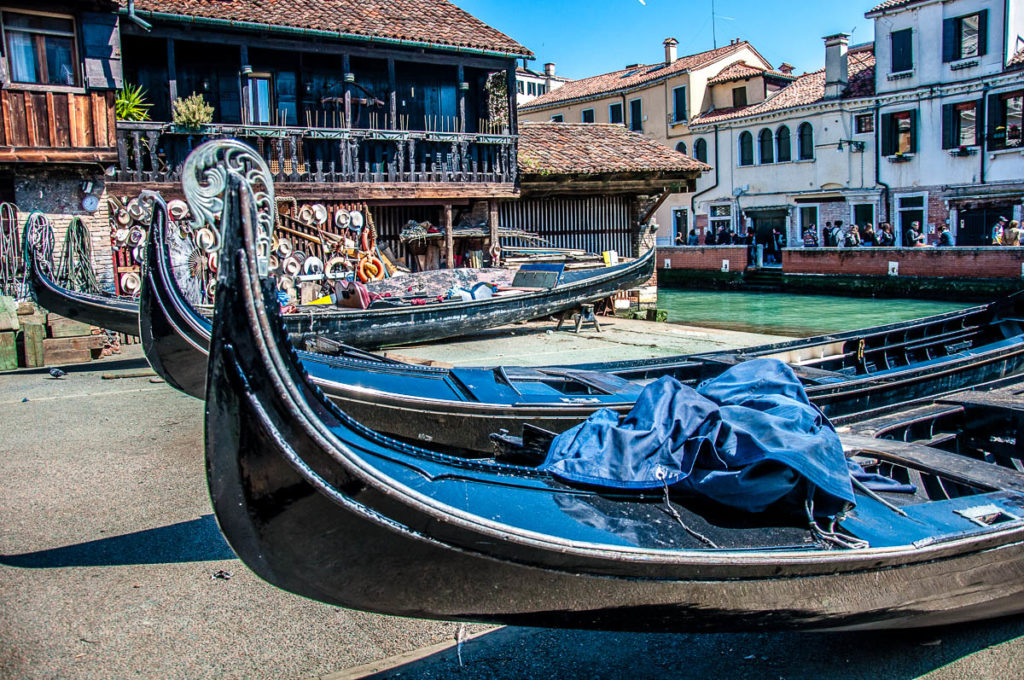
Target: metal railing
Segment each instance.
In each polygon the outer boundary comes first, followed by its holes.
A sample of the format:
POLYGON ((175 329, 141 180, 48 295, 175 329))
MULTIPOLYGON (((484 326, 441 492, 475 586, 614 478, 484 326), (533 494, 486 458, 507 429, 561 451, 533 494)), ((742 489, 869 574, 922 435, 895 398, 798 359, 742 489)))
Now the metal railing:
POLYGON ((516 183, 517 138, 513 135, 431 131, 288 127, 213 124, 196 131, 182 131, 170 123, 148 122, 118 122, 116 132, 118 157, 117 182, 166 182, 180 179, 181 168, 190 151, 208 139, 228 137, 239 139, 253 146, 266 159, 276 182, 412 183, 516 183))

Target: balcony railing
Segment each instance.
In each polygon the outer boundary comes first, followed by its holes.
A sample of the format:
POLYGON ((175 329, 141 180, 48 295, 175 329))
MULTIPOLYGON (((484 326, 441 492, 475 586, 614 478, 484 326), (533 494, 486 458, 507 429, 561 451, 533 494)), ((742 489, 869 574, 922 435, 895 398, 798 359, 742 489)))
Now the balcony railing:
POLYGON ((402 183, 514 183, 516 179, 516 135, 504 135, 430 131, 282 127, 215 124, 206 126, 198 132, 182 131, 167 123, 140 123, 118 122, 116 131, 118 160, 117 180, 124 182, 167 182, 179 180, 182 166, 191 150, 208 139, 230 137, 239 139, 256 148, 266 161, 277 182, 402 183))

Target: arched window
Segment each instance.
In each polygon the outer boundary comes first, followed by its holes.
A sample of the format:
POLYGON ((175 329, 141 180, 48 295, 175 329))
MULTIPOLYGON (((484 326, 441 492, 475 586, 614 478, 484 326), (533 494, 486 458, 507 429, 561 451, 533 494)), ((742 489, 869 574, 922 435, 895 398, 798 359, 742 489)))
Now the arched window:
POLYGON ((776 154, 777 162, 787 162, 792 160, 791 153, 791 144, 790 131, 788 127, 784 125, 777 130, 776 137, 776 154))
POLYGON ((678 153, 686 154, 687 148, 685 142, 681 141, 676 144, 675 149, 678 153))
POLYGON ((753 165, 753 139, 750 132, 744 131, 739 138, 739 164, 742 166, 746 166, 753 165))
POLYGON ((760 164, 770 164, 774 162, 774 142, 772 132, 768 129, 763 129, 759 134, 758 140, 759 152, 759 160, 760 164))
POLYGON ((694 144, 694 156, 699 162, 707 163, 707 142, 702 138, 698 138, 694 144))
POLYGON ((799 160, 812 160, 814 157, 813 129, 810 123, 805 122, 800 125, 798 129, 798 134, 799 160))

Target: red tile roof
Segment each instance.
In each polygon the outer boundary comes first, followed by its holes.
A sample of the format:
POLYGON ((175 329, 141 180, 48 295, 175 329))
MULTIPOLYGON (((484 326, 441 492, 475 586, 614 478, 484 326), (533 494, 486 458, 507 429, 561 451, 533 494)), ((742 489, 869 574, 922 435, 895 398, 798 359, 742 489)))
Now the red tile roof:
POLYGON ((703 172, 710 169, 707 165, 634 132, 630 132, 623 125, 582 123, 521 122, 519 128, 518 164, 523 174, 594 174, 636 172, 703 172))
POLYGON ((795 80, 796 76, 778 71, 770 70, 757 66, 748 65, 745 61, 740 61, 729 65, 715 76, 707 81, 709 85, 719 84, 761 76, 767 75, 788 80, 795 80))
MULTIPOLYGON (((336 34, 342 38, 351 36, 422 43, 444 47, 466 48, 520 56, 532 56, 532 52, 507 36, 445 0, 135 0, 136 14, 151 21, 151 12, 263 25, 263 26, 308 29, 336 34)), ((129 0, 119 0, 121 7, 127 7, 129 0)))
POLYGON ((1021 48, 1008 62, 1007 66, 1012 68, 1024 66, 1024 48, 1021 48))
POLYGON ((679 58, 669 66, 661 62, 649 65, 641 65, 631 68, 572 81, 559 88, 533 100, 519 109, 523 112, 572 100, 613 93, 618 91, 632 89, 638 86, 693 69, 715 61, 747 47, 753 49, 746 40, 720 48, 679 58))
POLYGON ((907 6, 921 2, 925 0, 885 0, 885 1, 877 5, 867 12, 865 16, 869 16, 875 13, 907 6))
MULTIPOLYGON (((736 119, 756 116, 786 109, 818 103, 824 100, 825 80, 825 71, 823 69, 799 77, 791 84, 783 88, 762 102, 747 106, 713 110, 691 119, 690 128, 736 119)), ((847 90, 841 95, 844 99, 865 97, 874 95, 874 74, 875 58, 872 44, 852 48, 847 54, 849 79, 847 90)))

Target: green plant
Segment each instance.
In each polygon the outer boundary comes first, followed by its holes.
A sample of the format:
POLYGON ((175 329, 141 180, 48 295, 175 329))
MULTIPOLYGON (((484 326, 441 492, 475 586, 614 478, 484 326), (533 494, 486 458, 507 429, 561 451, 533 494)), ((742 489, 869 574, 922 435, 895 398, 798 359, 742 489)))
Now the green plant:
POLYGON ((507 75, 503 70, 489 74, 485 86, 487 101, 488 117, 491 122, 500 127, 508 127, 510 118, 509 111, 509 101, 507 83, 507 75))
POLYGON ((173 103, 173 122, 178 128, 197 131, 213 121, 214 107, 208 104, 201 94, 193 93, 184 99, 178 97, 173 103))
POLYGON ((146 102, 146 92, 141 85, 126 84, 117 93, 115 100, 115 111, 117 120, 130 121, 144 121, 150 118, 149 109, 152 105, 146 102))

